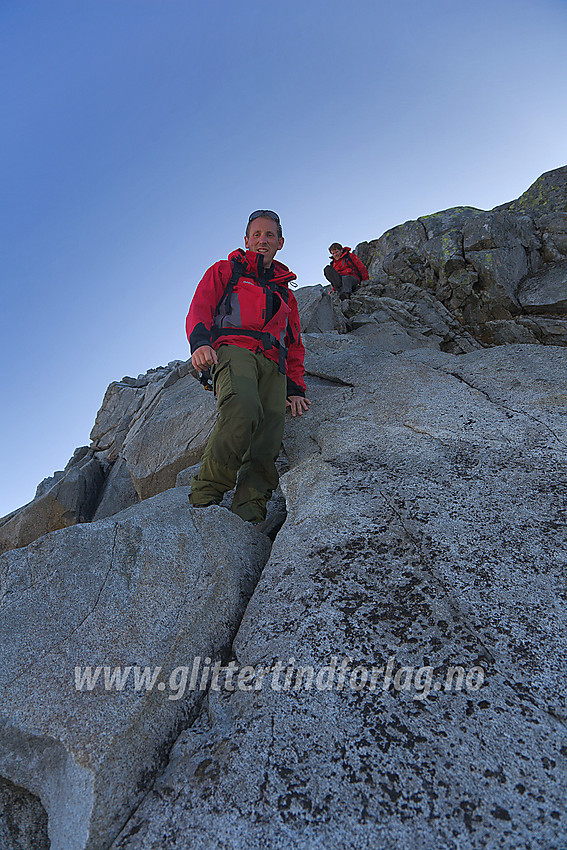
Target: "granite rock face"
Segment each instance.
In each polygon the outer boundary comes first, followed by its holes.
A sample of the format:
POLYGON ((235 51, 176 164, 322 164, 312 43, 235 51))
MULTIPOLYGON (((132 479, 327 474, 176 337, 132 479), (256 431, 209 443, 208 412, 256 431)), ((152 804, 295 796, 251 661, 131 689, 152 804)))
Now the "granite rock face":
POLYGON ((93 517, 94 521, 114 515, 127 508, 137 504, 140 500, 124 459, 120 457, 113 465, 107 477, 101 499, 93 517))
POLYGON ((195 715, 204 694, 198 689, 181 694, 177 685, 195 656, 216 661, 228 650, 270 548, 267 538, 221 507, 199 512, 188 507, 187 487, 168 491, 112 518, 55 532, 0 558, 2 592, 0 702, 0 775, 38 797, 47 813, 51 850, 78 850, 107 847, 143 794, 178 732, 195 715), (159 666, 159 684, 148 690, 142 679, 145 669, 150 677, 159 666))
POLYGON ((423 350, 397 356, 375 352, 344 335, 328 346, 316 335, 308 338, 311 408, 309 417, 290 424, 284 440, 291 468, 282 481, 289 512, 232 646, 235 668, 257 671, 247 687, 211 689, 199 720, 179 738, 166 770, 114 845, 112 850, 148 850, 158 848, 394 848, 558 848, 566 830, 563 665, 566 537, 567 350, 523 345, 459 355, 423 350), (347 661, 345 680, 339 688, 340 668, 347 661))
POLYGON ((518 212, 535 213, 542 216, 549 215, 554 216, 558 213, 567 213, 567 167, 562 167, 543 174, 517 199, 501 206, 500 208, 518 212))

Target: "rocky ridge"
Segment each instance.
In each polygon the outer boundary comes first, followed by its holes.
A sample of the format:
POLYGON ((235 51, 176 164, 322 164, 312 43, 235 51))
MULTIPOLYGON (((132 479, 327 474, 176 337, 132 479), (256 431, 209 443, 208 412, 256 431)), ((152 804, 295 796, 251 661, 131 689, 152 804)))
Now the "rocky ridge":
POLYGON ((214 403, 182 361, 109 385, 87 446, 77 450, 66 468, 40 484, 34 501, 0 521, 3 678, 0 703, 0 843, 3 848, 150 850, 156 848, 448 848, 561 848, 565 832, 565 712, 563 674, 566 557, 567 337, 567 167, 542 176, 521 198, 488 213, 464 207, 411 221, 356 249, 371 271, 345 310, 321 285, 297 290, 306 348, 310 414, 286 424, 281 486, 270 509, 288 513, 274 543, 222 507, 192 513, 187 506, 187 484, 215 419, 214 403), (133 676, 159 668, 153 687, 133 687, 133 676), (198 660, 198 677, 192 685, 182 679, 198 660))
MULTIPOLYGON (((382 298, 392 298, 404 304, 412 303, 414 314, 429 293, 456 318, 462 327, 482 344, 531 343, 567 345, 567 167, 543 175, 517 200, 488 211, 467 207, 454 208, 407 222, 387 232, 378 239, 358 245, 357 252, 369 268, 371 281, 351 304, 351 312, 368 312, 375 299, 379 310, 383 305, 382 298)), ((459 352, 449 337, 444 344, 444 350, 459 352)))

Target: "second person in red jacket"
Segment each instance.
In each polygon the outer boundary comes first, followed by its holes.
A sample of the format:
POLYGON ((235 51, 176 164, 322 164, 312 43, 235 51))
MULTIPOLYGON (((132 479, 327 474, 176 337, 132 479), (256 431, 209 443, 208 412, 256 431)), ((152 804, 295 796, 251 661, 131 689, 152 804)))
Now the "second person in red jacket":
POLYGON ((326 266, 323 270, 325 277, 331 284, 334 290, 338 292, 341 300, 349 299, 360 282, 370 279, 367 269, 358 257, 352 253, 350 247, 344 247, 335 241, 329 248, 331 255, 331 264, 326 266))

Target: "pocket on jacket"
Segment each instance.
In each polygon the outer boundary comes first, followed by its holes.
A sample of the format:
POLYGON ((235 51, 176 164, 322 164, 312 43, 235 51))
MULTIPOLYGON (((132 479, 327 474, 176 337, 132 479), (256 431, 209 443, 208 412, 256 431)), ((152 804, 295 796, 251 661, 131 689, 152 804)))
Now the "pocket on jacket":
POLYGON ((258 285, 248 281, 240 280, 237 285, 233 294, 237 300, 237 308, 234 312, 233 317, 234 327, 238 327, 261 331, 266 321, 266 294, 264 288, 258 285))

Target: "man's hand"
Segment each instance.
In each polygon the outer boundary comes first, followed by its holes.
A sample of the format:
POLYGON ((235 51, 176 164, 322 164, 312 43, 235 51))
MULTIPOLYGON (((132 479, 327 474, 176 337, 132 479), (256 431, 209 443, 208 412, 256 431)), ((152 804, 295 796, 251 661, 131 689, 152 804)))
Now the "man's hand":
POLYGON ((197 371, 202 372, 210 368, 214 364, 218 364, 218 359, 216 353, 212 347, 208 345, 202 345, 192 354, 192 365, 197 371))
POLYGON ((289 396, 286 401, 286 407, 290 407, 292 416, 301 415, 303 414, 303 411, 307 411, 310 404, 310 400, 301 396, 289 396))

